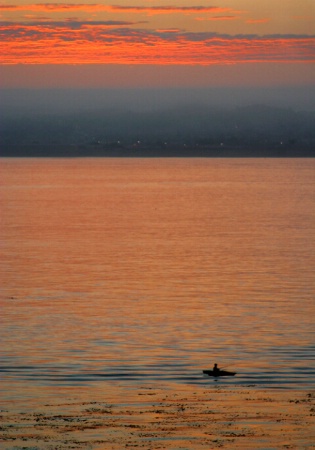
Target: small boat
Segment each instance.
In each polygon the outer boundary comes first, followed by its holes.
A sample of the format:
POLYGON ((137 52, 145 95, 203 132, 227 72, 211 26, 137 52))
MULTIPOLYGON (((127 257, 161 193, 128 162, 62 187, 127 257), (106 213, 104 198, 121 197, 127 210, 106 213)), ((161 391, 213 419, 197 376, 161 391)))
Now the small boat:
POLYGON ((236 375, 236 372, 232 372, 223 370, 219 370, 214 372, 213 370, 203 370, 203 373, 209 376, 217 377, 222 376, 232 376, 236 375))

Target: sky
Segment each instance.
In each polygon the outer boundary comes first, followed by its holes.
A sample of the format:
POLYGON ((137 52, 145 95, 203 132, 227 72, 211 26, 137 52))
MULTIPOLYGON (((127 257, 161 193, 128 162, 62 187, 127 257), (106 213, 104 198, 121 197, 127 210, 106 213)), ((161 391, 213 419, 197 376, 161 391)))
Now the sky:
POLYGON ((315 74, 315 0, 104 0, 72 0, 46 3, 42 1, 22 0, 1 0, 0 5, 0 68, 2 88, 50 88, 173 87, 194 87, 237 86, 241 87, 282 86, 314 86, 315 74))

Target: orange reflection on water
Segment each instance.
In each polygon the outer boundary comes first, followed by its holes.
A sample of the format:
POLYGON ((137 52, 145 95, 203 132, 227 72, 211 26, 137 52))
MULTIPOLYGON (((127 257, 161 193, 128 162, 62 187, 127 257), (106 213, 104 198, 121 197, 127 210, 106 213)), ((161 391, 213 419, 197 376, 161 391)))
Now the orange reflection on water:
POLYGON ((216 362, 231 367, 241 374, 258 374, 269 370, 280 373, 280 378, 289 372, 298 375, 302 360, 311 365, 311 338, 313 331, 314 203, 313 160, 282 160, 146 159, 24 160, 2 160, 1 207, 3 211, 2 230, 4 242, 2 300, 3 320, 2 335, 5 363, 26 375, 20 367, 29 366, 30 374, 37 373, 42 383, 63 383, 89 382, 91 374, 122 375, 141 380, 160 378, 181 381, 188 375, 197 383, 203 381, 201 371, 216 362))

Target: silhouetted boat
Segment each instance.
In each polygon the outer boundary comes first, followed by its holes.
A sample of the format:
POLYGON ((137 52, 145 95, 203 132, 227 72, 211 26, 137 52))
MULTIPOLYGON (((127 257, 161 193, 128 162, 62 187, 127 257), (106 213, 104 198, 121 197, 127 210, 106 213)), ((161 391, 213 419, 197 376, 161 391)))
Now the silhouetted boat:
POLYGON ((232 372, 223 370, 215 371, 215 372, 212 370, 203 370, 203 373, 208 375, 211 376, 215 377, 224 376, 233 376, 237 373, 236 372, 232 372))

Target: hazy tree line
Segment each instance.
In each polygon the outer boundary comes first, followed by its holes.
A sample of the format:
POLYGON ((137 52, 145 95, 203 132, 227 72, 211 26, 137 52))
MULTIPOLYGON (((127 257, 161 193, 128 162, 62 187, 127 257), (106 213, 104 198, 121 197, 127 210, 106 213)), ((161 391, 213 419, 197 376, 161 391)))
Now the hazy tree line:
POLYGON ((231 155, 253 155, 257 154, 299 156, 314 156, 315 140, 315 111, 297 111, 292 109, 258 105, 252 106, 216 108, 203 105, 191 107, 176 106, 153 110, 137 110, 130 107, 113 107, 95 110, 63 111, 13 111, 9 112, 1 111, 0 138, 2 156, 42 156, 57 155, 72 156, 141 154, 147 156, 162 154, 181 155, 198 154, 231 155))

